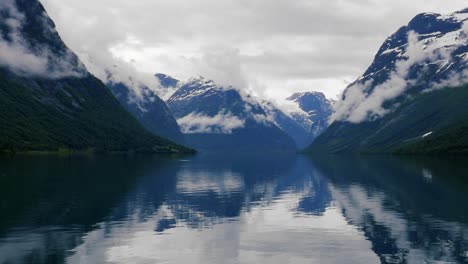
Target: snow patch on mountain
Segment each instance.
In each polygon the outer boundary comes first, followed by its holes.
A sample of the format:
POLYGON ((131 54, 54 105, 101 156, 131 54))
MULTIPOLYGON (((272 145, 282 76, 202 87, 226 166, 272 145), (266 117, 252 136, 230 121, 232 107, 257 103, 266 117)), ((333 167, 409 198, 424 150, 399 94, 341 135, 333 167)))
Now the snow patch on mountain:
POLYGON ((286 99, 287 104, 286 102, 281 109, 285 109, 286 113, 302 125, 305 129, 310 130, 314 124, 313 118, 317 113, 317 112, 326 109, 320 109, 324 106, 317 106, 313 107, 310 105, 306 105, 300 101, 306 97, 315 97, 320 100, 322 104, 327 105, 331 103, 325 97, 323 93, 317 92, 306 92, 302 93, 296 93, 286 99))
POLYGON ((422 138, 426 138, 433 134, 432 130, 431 132, 429 132, 421 136, 422 138))
POLYGON ((185 84, 181 85, 185 87, 184 92, 179 93, 170 97, 170 101, 187 101, 199 96, 205 97, 215 93, 218 91, 221 91, 229 89, 234 89, 231 87, 227 88, 217 85, 211 80, 206 79, 201 76, 189 79, 185 84))

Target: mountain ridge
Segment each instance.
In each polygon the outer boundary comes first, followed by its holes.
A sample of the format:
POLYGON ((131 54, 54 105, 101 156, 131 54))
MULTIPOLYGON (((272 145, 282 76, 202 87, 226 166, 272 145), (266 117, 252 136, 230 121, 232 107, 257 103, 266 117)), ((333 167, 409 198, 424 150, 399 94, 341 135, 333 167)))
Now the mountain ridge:
MULTIPOLYGON (((468 82, 468 63, 467 59, 468 49, 467 26, 468 14, 467 9, 447 15, 428 13, 419 14, 385 41, 377 53, 374 60, 365 73, 347 88, 340 101, 336 103, 331 126, 306 151, 339 153, 345 152, 376 153, 442 153, 444 148, 448 154, 452 152, 443 146, 432 146, 439 151, 431 151, 428 145, 424 150, 418 142, 426 142, 436 135, 440 129, 449 129, 466 120, 464 103, 468 96, 463 90, 468 82)), ((463 150, 465 142, 458 146, 463 150)))
POLYGON ((239 151, 264 151, 268 150, 279 151, 295 151, 295 142, 269 118, 262 107, 254 98, 231 86, 226 87, 216 85, 214 81, 206 79, 200 76, 189 80, 180 87, 167 101, 168 105, 176 118, 189 143, 193 147, 210 151, 224 151, 228 149, 239 151))

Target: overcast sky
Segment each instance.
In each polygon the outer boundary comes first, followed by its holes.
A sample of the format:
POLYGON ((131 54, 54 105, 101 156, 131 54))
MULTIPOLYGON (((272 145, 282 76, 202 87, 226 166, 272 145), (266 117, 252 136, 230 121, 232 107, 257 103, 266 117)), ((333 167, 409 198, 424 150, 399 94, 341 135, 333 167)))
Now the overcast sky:
POLYGON ((199 74, 223 84, 230 84, 247 89, 261 96, 277 98, 285 97, 294 92, 312 90, 324 92, 328 97, 335 97, 351 82, 361 75, 369 65, 378 49, 385 39, 417 14, 423 12, 449 13, 468 7, 465 0, 244 0, 41 0, 57 26, 59 32, 65 41, 82 59, 92 71, 96 71, 91 63, 100 68, 108 67, 125 62, 132 64, 139 72, 150 74, 160 72, 184 79, 199 74))

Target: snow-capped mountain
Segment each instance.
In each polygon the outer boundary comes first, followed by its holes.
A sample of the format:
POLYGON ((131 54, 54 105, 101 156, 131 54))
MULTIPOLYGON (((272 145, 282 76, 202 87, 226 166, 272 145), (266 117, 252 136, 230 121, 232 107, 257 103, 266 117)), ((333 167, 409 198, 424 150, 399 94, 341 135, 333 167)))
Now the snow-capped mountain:
POLYGON ((284 132, 275 123, 267 114, 259 103, 253 98, 232 87, 224 87, 202 77, 191 79, 180 87, 167 101, 190 146, 204 150, 228 151, 233 150, 254 150, 263 151, 267 150, 290 151, 295 149, 294 141, 284 132))
POLYGON ((448 15, 443 15, 431 13, 425 13, 418 15, 386 40, 377 53, 373 62, 367 70, 355 83, 351 84, 345 92, 342 99, 337 105, 333 120, 346 121, 358 123, 372 119, 379 118, 390 112, 395 105, 392 101, 398 100, 411 94, 419 93, 447 86, 458 86, 468 80, 468 23, 468 9, 448 15))
MULTIPOLYGON (((327 131, 317 139, 312 148, 335 152, 352 151, 380 152, 385 151, 399 151, 409 145, 419 142, 428 142, 444 133, 448 136, 457 127, 467 122, 468 110, 466 106, 468 95, 463 87, 468 83, 468 9, 446 15, 427 13, 418 15, 386 40, 378 51, 372 64, 362 76, 347 88, 342 97, 335 105, 331 120, 334 121, 327 131)), ((459 145, 446 142, 441 138, 438 146, 433 145, 435 151, 460 151, 459 145)), ((468 134, 465 130, 466 138, 468 143, 468 134)), ((426 147, 433 143, 424 143, 426 147)), ((412 147, 412 151, 419 151, 412 147)))
POLYGON ((300 124, 303 124, 304 128, 308 131, 308 136, 307 140, 302 147, 305 147, 311 144, 315 138, 321 134, 328 126, 328 120, 332 112, 333 101, 326 98, 324 94, 320 92, 306 92, 302 93, 296 93, 286 99, 295 103, 301 111, 294 110, 290 112, 291 116, 300 124))
POLYGON ((267 101, 262 101, 262 106, 270 118, 284 131, 294 139, 299 149, 302 149, 310 145, 316 137, 328 127, 328 119, 332 112, 332 101, 327 99, 323 93, 317 92, 306 92, 302 93, 296 93, 286 99, 291 103, 288 106, 284 107, 277 106, 267 101))

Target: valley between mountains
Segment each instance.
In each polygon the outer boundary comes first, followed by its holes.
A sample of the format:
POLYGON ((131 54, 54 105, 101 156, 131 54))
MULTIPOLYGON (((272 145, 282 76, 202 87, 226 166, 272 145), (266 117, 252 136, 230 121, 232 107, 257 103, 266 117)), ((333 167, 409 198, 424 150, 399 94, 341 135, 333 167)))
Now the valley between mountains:
POLYGON ((75 151, 165 153, 220 152, 280 152, 359 153, 433 154, 468 154, 468 8, 449 14, 424 13, 418 15, 385 40, 368 69, 350 85, 337 100, 328 99, 323 93, 314 91, 315 87, 307 87, 309 91, 291 94, 280 103, 249 93, 245 88, 220 84, 199 75, 187 80, 179 80, 163 73, 155 73, 153 77, 158 87, 146 86, 133 75, 115 79, 113 69, 104 69, 108 72, 107 79, 98 79, 84 65, 79 58, 63 41, 39 0, 7 0, 0 4, 0 149, 5 152, 52 151, 68 150, 75 151))

